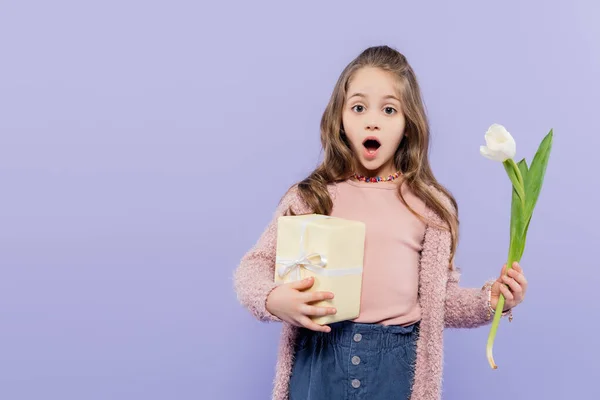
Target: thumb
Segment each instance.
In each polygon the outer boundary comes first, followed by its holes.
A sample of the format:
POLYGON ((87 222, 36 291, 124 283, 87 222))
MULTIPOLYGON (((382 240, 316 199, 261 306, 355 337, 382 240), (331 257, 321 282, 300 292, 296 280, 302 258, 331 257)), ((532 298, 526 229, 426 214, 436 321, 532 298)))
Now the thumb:
POLYGON ((506 275, 507 271, 507 264, 505 263, 502 268, 500 274, 501 276, 506 275))
POLYGON ((310 288, 314 284, 314 280, 313 277, 309 277, 302 280, 292 282, 290 285, 293 288, 298 290, 302 290, 310 288))

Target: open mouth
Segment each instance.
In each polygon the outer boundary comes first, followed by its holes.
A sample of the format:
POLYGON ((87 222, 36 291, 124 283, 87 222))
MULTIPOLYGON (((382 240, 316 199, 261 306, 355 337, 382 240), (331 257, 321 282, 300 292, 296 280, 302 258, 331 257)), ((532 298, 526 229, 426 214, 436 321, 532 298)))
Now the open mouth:
POLYGON ((365 148, 368 154, 373 155, 376 153, 379 148, 380 148, 381 144, 377 138, 372 137, 368 137, 363 141, 363 145, 365 148))

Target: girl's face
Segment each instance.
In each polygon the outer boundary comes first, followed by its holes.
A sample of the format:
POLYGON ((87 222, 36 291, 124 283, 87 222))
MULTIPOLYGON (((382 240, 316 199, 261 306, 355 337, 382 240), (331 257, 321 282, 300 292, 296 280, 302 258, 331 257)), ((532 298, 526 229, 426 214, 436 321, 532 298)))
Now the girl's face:
POLYGON ((404 135, 405 119, 402 109, 395 76, 379 68, 365 67, 356 72, 349 83, 342 116, 344 130, 355 155, 359 159, 360 169, 356 172, 369 176, 387 176, 396 172, 394 165, 394 156, 404 135))

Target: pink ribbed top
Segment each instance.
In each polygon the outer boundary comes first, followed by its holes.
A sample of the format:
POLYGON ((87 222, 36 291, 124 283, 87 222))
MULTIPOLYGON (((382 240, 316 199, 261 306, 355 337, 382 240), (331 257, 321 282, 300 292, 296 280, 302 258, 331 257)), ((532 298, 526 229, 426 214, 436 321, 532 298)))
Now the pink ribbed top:
MULTIPOLYGON (((360 316, 354 322, 406 325, 421 320, 421 311, 418 304, 419 262, 426 225, 413 214, 400 200, 395 182, 368 183, 349 180, 337 184, 337 190, 331 215, 337 217, 361 221, 366 224, 366 234, 360 316)), ((422 215, 425 210, 424 203, 403 186, 403 196, 413 209, 422 215)))

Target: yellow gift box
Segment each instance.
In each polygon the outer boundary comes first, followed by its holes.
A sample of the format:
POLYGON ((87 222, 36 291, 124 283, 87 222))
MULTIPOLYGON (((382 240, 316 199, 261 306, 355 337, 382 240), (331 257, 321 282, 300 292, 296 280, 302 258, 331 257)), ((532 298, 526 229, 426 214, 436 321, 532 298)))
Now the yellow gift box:
POLYGON ((365 238, 365 224, 361 222, 317 214, 293 216, 278 217, 276 255, 275 283, 282 284, 313 276, 315 283, 307 292, 326 291, 334 293, 333 299, 310 303, 316 306, 335 307, 338 313, 331 315, 310 317, 314 322, 322 325, 357 318, 360 311, 365 238))

